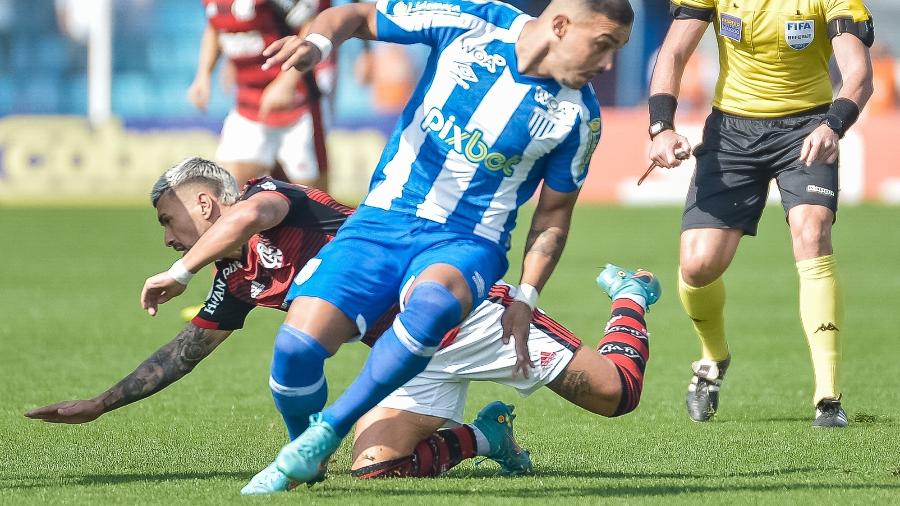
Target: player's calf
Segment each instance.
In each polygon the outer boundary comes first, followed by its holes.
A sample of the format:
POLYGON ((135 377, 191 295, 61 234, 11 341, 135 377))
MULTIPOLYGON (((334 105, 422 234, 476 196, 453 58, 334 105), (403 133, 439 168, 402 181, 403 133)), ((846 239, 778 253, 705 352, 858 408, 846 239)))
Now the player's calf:
POLYGON ((327 399, 327 386, 323 369, 324 361, 331 355, 314 338, 286 324, 281 326, 276 336, 269 382, 274 402, 285 421, 291 441, 300 435, 309 425, 309 417, 323 408, 327 399))

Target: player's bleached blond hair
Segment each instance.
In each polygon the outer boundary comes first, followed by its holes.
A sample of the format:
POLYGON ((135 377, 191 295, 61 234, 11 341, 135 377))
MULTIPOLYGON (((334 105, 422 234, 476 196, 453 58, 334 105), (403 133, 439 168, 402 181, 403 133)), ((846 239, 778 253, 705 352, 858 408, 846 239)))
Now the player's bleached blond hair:
POLYGON ((175 189, 183 185, 191 183, 200 183, 208 186, 214 193, 221 204, 230 205, 236 203, 239 196, 239 192, 236 181, 230 173, 215 163, 200 157, 194 157, 185 159, 164 172, 154 184, 150 194, 152 204, 155 208, 159 200, 164 193, 171 189, 175 189))

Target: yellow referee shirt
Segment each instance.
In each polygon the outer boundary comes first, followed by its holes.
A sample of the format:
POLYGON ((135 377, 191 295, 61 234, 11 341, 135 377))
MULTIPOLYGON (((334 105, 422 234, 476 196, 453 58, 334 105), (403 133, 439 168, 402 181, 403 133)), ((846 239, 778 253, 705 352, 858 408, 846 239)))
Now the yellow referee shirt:
POLYGON ((674 5, 712 12, 719 53, 720 70, 713 105, 721 110, 738 115, 754 117, 776 117, 785 116, 832 102, 832 88, 828 73, 828 62, 833 52, 826 24, 836 18, 846 17, 858 22, 869 20, 871 16, 862 0, 671 0, 674 5))

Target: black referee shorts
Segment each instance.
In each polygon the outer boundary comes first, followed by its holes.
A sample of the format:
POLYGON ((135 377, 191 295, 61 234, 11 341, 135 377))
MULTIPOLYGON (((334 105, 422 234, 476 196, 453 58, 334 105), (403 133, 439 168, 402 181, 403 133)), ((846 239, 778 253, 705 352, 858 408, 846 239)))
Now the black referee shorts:
POLYGON ((823 117, 828 109, 827 105, 792 116, 774 119, 761 119, 736 116, 714 109, 706 120, 702 143, 695 149, 696 167, 688 192, 682 222, 682 230, 702 228, 742 229, 746 235, 755 235, 767 196, 770 182, 774 177, 777 181, 785 213, 797 205, 812 204, 824 206, 836 213, 838 200, 838 164, 817 163, 808 167, 799 160, 804 139, 823 122, 823 117))

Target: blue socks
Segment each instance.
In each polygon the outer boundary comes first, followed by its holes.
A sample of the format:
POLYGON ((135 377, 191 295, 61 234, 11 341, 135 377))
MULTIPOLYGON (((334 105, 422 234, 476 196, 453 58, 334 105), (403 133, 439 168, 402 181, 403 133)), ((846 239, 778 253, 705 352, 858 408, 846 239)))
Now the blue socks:
POLYGON ((334 429, 338 436, 344 437, 358 419, 391 393, 424 370, 445 334, 458 324, 463 316, 460 303, 444 286, 433 282, 423 282, 416 286, 410 296, 405 309, 395 320, 393 325, 378 340, 370 353, 363 370, 336 402, 323 412, 323 419, 334 429))
POLYGON ((291 440, 300 435, 308 426, 309 416, 320 411, 325 405, 327 398, 327 385, 323 370, 324 360, 331 355, 312 337, 284 323, 276 336, 269 383, 275 404, 283 418, 291 440))

